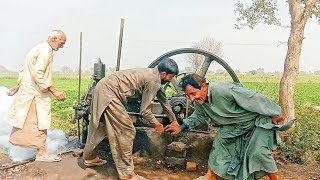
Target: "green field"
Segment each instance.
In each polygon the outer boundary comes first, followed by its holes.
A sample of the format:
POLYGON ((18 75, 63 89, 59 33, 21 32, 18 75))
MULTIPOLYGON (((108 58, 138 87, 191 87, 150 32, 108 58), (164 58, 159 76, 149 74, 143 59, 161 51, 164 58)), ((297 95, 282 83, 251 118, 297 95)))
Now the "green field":
MULTIPOLYGON (((320 163, 320 112, 313 109, 312 106, 320 106, 320 75, 302 75, 298 77, 296 88, 295 96, 296 110, 296 116, 299 122, 294 130, 289 133, 285 143, 281 145, 282 151, 283 149, 282 157, 288 160, 299 163, 310 163, 310 156, 313 161, 320 163)), ((58 101, 53 98, 53 107, 52 111, 53 117, 53 128, 58 128, 63 130, 70 135, 75 135, 77 126, 74 124, 70 123, 73 119, 74 110, 71 107, 77 103, 78 93, 78 79, 77 75, 55 75, 53 83, 55 87, 56 87, 65 93, 67 100, 63 102, 58 101)), ((279 88, 280 76, 268 75, 252 76, 239 76, 240 81, 247 87, 261 93, 277 102, 279 97, 279 88)), ((11 87, 15 85, 18 76, 6 75, 0 75, 0 86, 11 87)), ((82 77, 81 92, 81 96, 85 93, 91 81, 89 75, 82 77)), ((217 81, 230 80, 230 78, 226 76, 207 75, 207 78, 211 81, 217 81)))

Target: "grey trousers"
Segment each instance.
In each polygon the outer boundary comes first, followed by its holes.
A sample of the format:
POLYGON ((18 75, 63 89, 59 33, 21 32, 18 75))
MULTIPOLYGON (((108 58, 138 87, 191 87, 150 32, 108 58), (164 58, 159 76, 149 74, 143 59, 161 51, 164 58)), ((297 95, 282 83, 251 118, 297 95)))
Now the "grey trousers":
POLYGON ((98 144, 106 137, 108 138, 113 159, 115 163, 116 167, 118 173, 120 178, 127 179, 134 175, 134 168, 132 152, 133 146, 133 142, 135 137, 136 131, 134 127, 131 119, 127 113, 124 106, 121 102, 117 100, 118 101, 112 101, 106 109, 102 116, 102 121, 96 129, 93 124, 94 123, 89 123, 88 134, 83 157, 86 161, 97 157, 98 149, 98 144))

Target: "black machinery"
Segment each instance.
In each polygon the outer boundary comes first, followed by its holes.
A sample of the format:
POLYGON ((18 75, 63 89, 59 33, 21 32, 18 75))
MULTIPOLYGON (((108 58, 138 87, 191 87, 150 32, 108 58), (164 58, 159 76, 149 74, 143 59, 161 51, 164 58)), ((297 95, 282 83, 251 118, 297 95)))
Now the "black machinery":
MULTIPOLYGON (((94 71, 92 77, 92 82, 89 86, 88 90, 77 105, 73 106, 73 108, 75 111, 75 119, 79 121, 79 120, 83 119, 82 124, 82 133, 81 141, 82 145, 85 144, 87 138, 87 134, 89 121, 90 116, 91 100, 92 102, 93 91, 96 85, 101 79, 105 77, 105 64, 102 63, 100 58, 98 61, 99 62, 94 64, 94 71)), ((80 134, 80 132, 77 133, 80 134)))
MULTIPOLYGON (((144 143, 149 140, 148 146, 152 146, 152 144, 156 144, 156 148, 145 147, 148 145, 141 145, 145 148, 148 148, 152 157, 152 152, 159 159, 163 159, 165 152, 166 145, 172 141, 172 136, 168 135, 161 135, 162 141, 158 139, 154 141, 151 136, 150 131, 153 131, 153 128, 149 128, 150 124, 144 120, 139 114, 140 102, 138 99, 128 99, 126 110, 132 119, 135 126, 137 128, 137 141, 144 143), (161 149, 159 142, 166 143, 161 149), (138 136, 143 136, 141 140, 138 136), (156 150, 159 152, 154 152, 156 150)), ((105 75, 105 66, 99 58, 99 62, 94 64, 94 72, 92 78, 92 82, 87 91, 78 104, 74 106, 75 112, 75 119, 79 120, 82 119, 82 134, 81 141, 84 145, 87 135, 87 128, 90 117, 90 106, 92 98, 92 93, 96 85, 105 75)), ((154 68, 163 60, 179 54, 192 53, 203 55, 205 60, 198 74, 205 76, 211 63, 215 62, 221 65, 228 73, 234 82, 239 82, 239 80, 232 68, 223 60, 217 56, 209 52, 203 50, 191 48, 184 48, 182 49, 177 49, 164 54, 159 57, 148 66, 150 68, 154 68)), ((181 73, 170 82, 164 85, 164 89, 173 89, 174 93, 169 99, 170 103, 178 121, 180 124, 182 120, 190 115, 193 111, 192 106, 184 94, 178 86, 178 78, 185 75, 185 73, 181 73)), ((168 123, 167 120, 167 116, 163 111, 160 103, 155 100, 152 105, 152 111, 157 119, 164 124, 168 123)), ((202 127, 198 130, 192 131, 195 133, 211 134, 209 126, 202 127)), ((198 157, 199 155, 194 154, 189 157, 192 159, 192 157, 201 159, 203 157, 198 157)), ((209 142, 209 146, 204 149, 209 153, 211 146, 209 142)), ((187 139, 190 141, 192 146, 192 141, 196 142, 198 138, 193 138, 193 140, 187 139)), ((202 148, 195 146, 200 146, 199 143, 193 145, 193 148, 202 148)), ((212 141, 211 135, 208 139, 212 141)), ((204 160, 206 156, 204 152, 204 160)))

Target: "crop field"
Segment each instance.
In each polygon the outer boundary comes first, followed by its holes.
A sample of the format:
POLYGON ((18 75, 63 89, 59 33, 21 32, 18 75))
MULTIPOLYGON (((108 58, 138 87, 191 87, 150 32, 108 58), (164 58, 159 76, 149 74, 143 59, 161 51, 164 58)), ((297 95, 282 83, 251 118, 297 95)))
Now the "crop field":
MULTIPOLYGON (((310 149, 314 161, 318 163, 320 162, 320 112, 312 108, 315 106, 320 106, 320 75, 302 75, 298 77, 296 87, 295 98, 297 119, 300 120, 294 131, 289 134, 286 142, 281 146, 283 150, 283 158, 299 163, 304 163, 310 160, 310 149)), ((72 106, 76 104, 78 99, 78 75, 54 75, 54 79, 53 83, 55 87, 64 92, 67 98, 67 101, 58 101, 53 97, 53 105, 52 109, 53 121, 52 127, 64 130, 66 132, 70 135, 75 135, 77 130, 77 125, 72 123, 74 112, 72 106)), ((277 102, 279 97, 279 83, 281 77, 272 75, 250 76, 239 76, 240 81, 247 87, 264 95, 270 98, 275 102, 277 102)), ((4 86, 9 88, 15 85, 18 76, 10 75, 0 75, 0 86, 4 86)), ((91 82, 91 75, 86 75, 82 77, 81 86, 81 96, 83 96, 91 82)), ((230 80, 230 78, 225 76, 220 75, 218 76, 209 74, 207 77, 209 81, 219 81, 230 80)))

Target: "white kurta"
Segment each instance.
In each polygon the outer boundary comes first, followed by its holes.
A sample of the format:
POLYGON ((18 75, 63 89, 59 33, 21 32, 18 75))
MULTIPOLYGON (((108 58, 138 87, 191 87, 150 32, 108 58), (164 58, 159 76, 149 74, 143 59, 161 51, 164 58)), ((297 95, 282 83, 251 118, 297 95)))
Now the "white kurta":
POLYGON ((53 57, 53 50, 50 45, 46 42, 44 42, 31 49, 26 58, 26 60, 22 70, 19 74, 20 87, 17 93, 13 102, 4 118, 10 124, 15 127, 19 128, 23 128, 32 100, 35 98, 36 105, 36 109, 38 120, 38 125, 40 130, 49 129, 51 124, 51 94, 48 90, 49 87, 52 86, 52 71, 51 69, 53 57))

